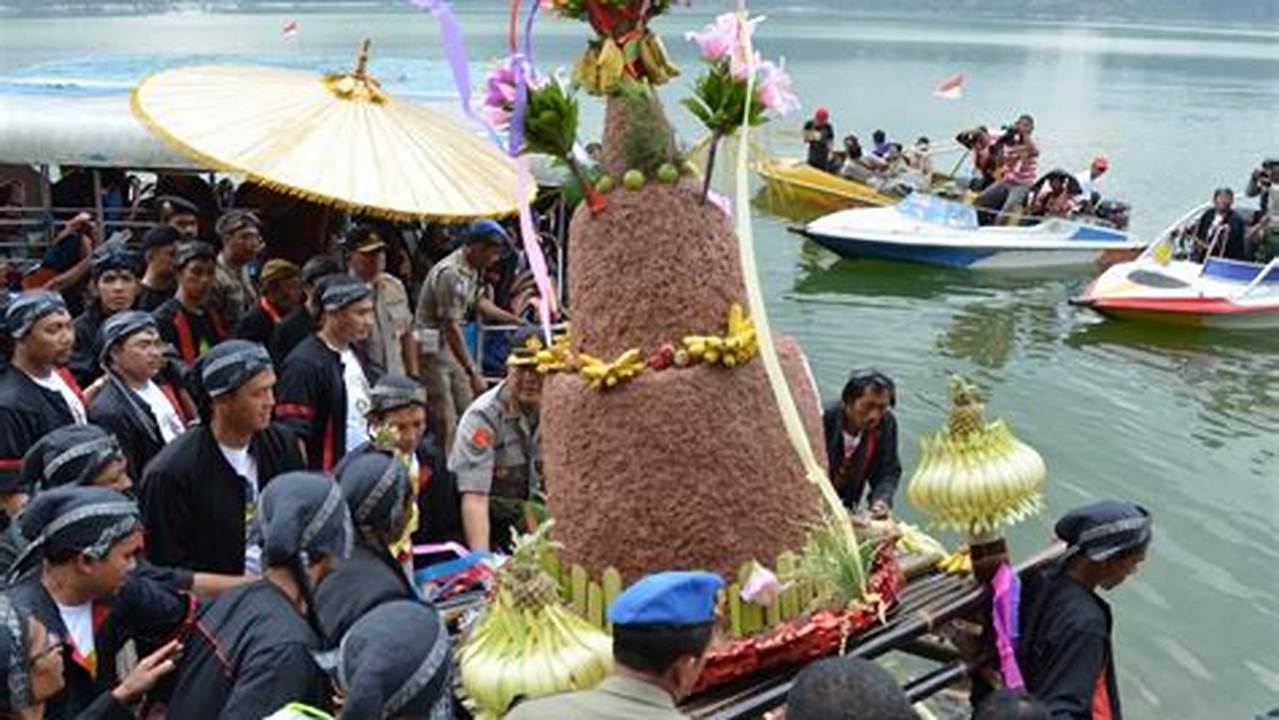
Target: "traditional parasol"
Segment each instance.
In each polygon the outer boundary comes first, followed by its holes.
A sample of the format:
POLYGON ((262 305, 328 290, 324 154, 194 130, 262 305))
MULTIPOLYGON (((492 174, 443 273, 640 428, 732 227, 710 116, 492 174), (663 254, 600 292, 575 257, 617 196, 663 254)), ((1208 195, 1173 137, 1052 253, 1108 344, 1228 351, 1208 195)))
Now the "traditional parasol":
POLYGON ((195 66, 164 71, 146 78, 131 94, 131 109, 143 124, 179 151, 216 170, 243 174, 253 181, 285 193, 322 203, 397 220, 424 219, 454 220, 511 215, 517 210, 515 162, 484 138, 437 112, 389 97, 366 71, 370 42, 363 41, 352 73, 317 76, 307 72, 263 66, 195 66))

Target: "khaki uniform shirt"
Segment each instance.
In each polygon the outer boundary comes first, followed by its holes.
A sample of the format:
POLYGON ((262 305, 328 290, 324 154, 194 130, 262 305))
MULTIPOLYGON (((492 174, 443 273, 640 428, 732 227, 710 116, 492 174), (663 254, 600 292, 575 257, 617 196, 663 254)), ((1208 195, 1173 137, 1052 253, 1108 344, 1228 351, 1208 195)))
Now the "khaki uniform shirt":
POLYGON ((683 720, 686 716, 678 711, 671 696, 660 688, 642 681, 613 675, 591 690, 563 694, 525 702, 518 705, 506 716, 506 720, 566 720, 572 718, 589 718, 593 720, 683 720))
MULTIPOLYGON (((474 308, 479 296, 482 284, 478 271, 465 261, 465 247, 461 247, 432 267, 425 279, 419 297, 416 312, 416 322, 423 328, 437 332, 445 322, 463 323, 474 308)), ((433 351, 443 356, 452 357, 438 336, 435 343, 424 342, 424 351, 429 354, 433 351)))
POLYGON ((375 324, 367 344, 367 357, 377 368, 380 374, 393 373, 402 375, 406 373, 403 352, 403 336, 412 330, 413 319, 408 293, 400 280, 386 273, 380 273, 371 284, 373 291, 375 324))
POLYGON ((258 300, 258 293, 250 277, 247 265, 237 270, 225 261, 220 253, 216 258, 215 273, 215 286, 211 294, 211 303, 229 329, 235 325, 239 320, 252 311, 258 300))
POLYGON ((540 425, 537 414, 529 415, 518 409, 505 380, 477 398, 462 416, 448 460, 448 469, 455 474, 458 491, 462 493, 475 493, 520 500, 530 499, 540 493, 540 425))

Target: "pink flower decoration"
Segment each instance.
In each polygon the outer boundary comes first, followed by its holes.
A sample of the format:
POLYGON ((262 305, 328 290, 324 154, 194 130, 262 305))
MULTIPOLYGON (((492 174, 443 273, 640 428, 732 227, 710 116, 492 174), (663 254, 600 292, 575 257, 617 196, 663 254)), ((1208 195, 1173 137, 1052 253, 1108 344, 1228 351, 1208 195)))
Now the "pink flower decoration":
POLYGON ((747 581, 740 591, 740 595, 743 600, 765 606, 771 606, 777 601, 778 597, 785 588, 776 575, 756 562, 752 571, 747 581))
POLYGON ((757 96, 761 104, 777 117, 782 117, 799 109, 802 105, 793 89, 792 79, 786 71, 783 59, 779 65, 768 61, 763 62, 758 66, 759 74, 757 90, 757 96))
POLYGON ((746 37, 753 35, 754 29, 764 20, 763 16, 748 19, 745 24, 740 23, 736 13, 726 13, 720 15, 700 32, 688 32, 685 38, 697 44, 703 60, 714 63, 736 56, 744 60, 745 56, 744 46, 746 37))
MULTIPOLYGON (((495 129, 502 130, 509 126, 514 111, 518 89, 516 66, 523 61, 519 56, 513 55, 507 57, 495 66, 486 79, 484 98, 479 110, 495 129)), ((546 76, 539 74, 526 64, 528 89, 533 91, 543 88, 549 80, 546 76)))

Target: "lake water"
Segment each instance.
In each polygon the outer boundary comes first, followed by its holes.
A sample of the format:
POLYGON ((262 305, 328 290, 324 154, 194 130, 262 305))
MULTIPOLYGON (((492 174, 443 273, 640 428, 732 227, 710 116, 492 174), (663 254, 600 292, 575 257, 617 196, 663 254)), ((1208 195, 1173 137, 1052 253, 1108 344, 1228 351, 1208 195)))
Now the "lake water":
MULTIPOLYGON (((899 410, 908 472, 913 468, 919 434, 942 424, 947 376, 960 372, 990 391, 989 412, 1005 419, 1048 460, 1050 511, 1012 532, 1017 553, 1029 553, 1049 539, 1054 518, 1071 507, 1100 497, 1127 497, 1151 509, 1156 519, 1156 543, 1139 575, 1111 595, 1117 622, 1116 651, 1126 709, 1132 718, 1247 718, 1279 704, 1279 342, 1275 333, 1232 334, 1110 324, 1065 303, 1089 279, 1082 275, 1012 278, 885 264, 844 262, 786 232, 784 221, 756 214, 757 242, 772 321, 804 343, 824 395, 835 397, 849 368, 872 364, 894 375, 902 389, 899 410)), ((1134 204, 1134 230, 1149 237, 1222 185, 1240 189, 1262 155, 1279 156, 1279 27, 1189 28, 1059 25, 967 20, 961 17, 867 18, 825 10, 773 14, 758 41, 768 56, 785 55, 806 105, 830 107, 838 133, 856 132, 865 139, 877 126, 908 142, 920 134, 943 140, 978 121, 997 126, 1024 111, 1036 115, 1042 165, 1081 170, 1097 152, 1112 159, 1104 190, 1134 204), (930 89, 954 71, 969 77, 962 102, 933 99, 930 89)), ((70 20, 6 20, 0 30, 0 73, 38 76, 56 62, 90 79, 133 82, 144 69, 201 57, 346 67, 358 37, 374 39, 374 68, 391 88, 425 96, 448 92, 439 78, 437 35, 432 21, 419 15, 302 15, 297 39, 280 38, 281 15, 217 16, 177 14, 158 17, 70 20)), ((459 1, 473 60, 496 58, 503 48, 504 19, 498 2, 459 1)), ((547 19, 539 24, 538 61, 545 66, 567 64, 583 46, 584 27, 547 19)), ((695 59, 678 37, 725 3, 701 2, 660 22, 677 60, 693 75, 695 59)), ((771 131, 771 145, 795 153, 793 127, 771 131)), ((668 101, 670 114, 692 139, 689 114, 668 101)), ((596 133, 600 108, 589 102, 585 119, 596 133)), ((918 519, 902 496, 902 515, 918 519)))

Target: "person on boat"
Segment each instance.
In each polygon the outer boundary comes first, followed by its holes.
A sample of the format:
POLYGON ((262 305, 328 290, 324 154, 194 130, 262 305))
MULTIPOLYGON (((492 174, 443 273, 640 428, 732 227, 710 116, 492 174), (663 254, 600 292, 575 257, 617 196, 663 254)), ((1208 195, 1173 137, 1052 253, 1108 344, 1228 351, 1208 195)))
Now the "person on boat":
POLYGON ((1009 223, 1024 207, 1029 197, 1031 187, 1038 178, 1037 161, 1040 151, 1033 139, 1034 121, 1030 115, 1024 113, 994 144, 999 148, 1001 167, 998 173, 999 181, 982 192, 973 204, 978 208, 978 216, 984 225, 1009 223))
POLYGON ((1146 509, 1125 501, 1106 500, 1070 511, 1057 522, 1053 532, 1067 545, 1063 557, 1026 578, 1020 603, 1020 636, 1016 656, 1026 682, 1026 689, 1047 705, 1054 720, 1122 720, 1121 708, 1112 643, 1113 619, 1109 605, 1098 595, 1098 589, 1112 591, 1134 573, 1146 557, 1152 534, 1152 517, 1146 509))
POLYGON ((383 603, 399 599, 418 600, 419 595, 405 567, 391 552, 391 546, 403 536, 409 522, 414 500, 410 469, 405 457, 393 452, 375 451, 362 453, 340 466, 336 478, 351 513, 355 533, 352 552, 316 590, 315 600, 320 632, 328 647, 336 647, 351 626, 368 611, 383 603))
POLYGON ((543 376, 537 370, 536 354, 544 348, 538 329, 525 326, 517 332, 508 361, 507 378, 475 400, 460 420, 456 439, 448 459, 449 470, 454 473, 461 498, 461 511, 466 544, 474 551, 510 551, 513 528, 524 529, 526 511, 525 504, 541 496, 540 405, 543 376))
POLYGON ((197 364, 194 378, 201 422, 164 446, 145 468, 138 492, 148 527, 147 556, 154 564, 225 575, 258 574, 261 569, 261 532, 256 523, 262 490, 278 475, 305 467, 297 440, 287 428, 271 423, 275 374, 270 357, 262 347, 243 340, 229 340, 217 346, 197 364))
POLYGON ((432 267, 423 282, 416 309, 416 323, 427 338, 422 343, 422 375, 428 394, 433 400, 430 409, 431 428, 445 454, 450 451, 459 417, 487 387, 481 369, 471 356, 462 333, 462 325, 473 312, 485 321, 519 325, 522 320, 481 295, 485 275, 502 257, 504 248, 512 243, 509 233, 494 220, 480 220, 467 225, 463 245, 432 267))
POLYGON ((154 318, 146 312, 132 310, 114 315, 103 324, 99 332, 100 362, 105 372, 99 388, 93 395, 87 410, 89 421, 110 431, 119 441, 132 472, 139 478, 147 465, 165 445, 183 434, 190 419, 180 398, 181 391, 161 376, 165 361, 163 346, 154 318))
POLYGON ((823 414, 823 424, 830 477, 845 505, 851 510, 856 510, 865 496, 866 505, 872 517, 883 518, 889 514, 902 471, 898 450, 898 432, 896 419, 892 409, 895 405, 895 383, 889 377, 873 368, 853 372, 843 389, 840 401, 827 407, 823 414))
POLYGON ((134 306, 139 292, 138 277, 141 271, 141 258, 121 243, 109 242, 95 249, 91 257, 91 299, 85 310, 73 322, 75 337, 71 359, 68 365, 81 387, 88 387, 99 377, 98 346, 99 330, 105 320, 134 306))
POLYGON ((972 153, 972 164, 976 175, 970 183, 970 189, 976 192, 980 192, 997 182, 995 174, 997 162, 997 155, 994 151, 995 139, 984 124, 975 128, 963 131, 956 135, 955 141, 972 153))
POLYGON ((1279 198, 1274 197, 1273 186, 1279 179, 1279 159, 1267 159, 1260 167, 1253 171, 1246 188, 1246 196, 1259 198, 1259 209, 1256 218, 1249 230, 1249 239, 1256 250, 1255 255, 1258 262, 1266 263, 1275 257, 1279 257, 1279 198))
POLYGON ((1247 246, 1244 219, 1233 209, 1234 193, 1230 188, 1218 188, 1213 195, 1213 207, 1204 211, 1194 225, 1191 234, 1194 244, 1191 253, 1192 262, 1202 263, 1209 257, 1218 257, 1241 261, 1251 261, 1253 258, 1247 246))
POLYGON ((830 168, 830 161, 835 136, 833 128, 829 121, 829 111, 825 108, 817 108, 812 118, 806 122, 803 128, 804 138, 807 148, 807 163, 811 166, 827 172, 830 168))
POLYGON ((87 423, 86 401, 80 387, 64 363, 70 360, 74 339, 71 317, 61 296, 48 290, 31 290, 10 301, 6 314, 7 332, 15 342, 9 368, 0 374, 0 485, 4 484, 3 477, 19 474, 24 453, 42 436, 61 426, 87 423))
POLYGON ((196 240, 199 236, 199 219, 197 206, 184 198, 173 195, 167 195, 156 198, 156 209, 159 222, 162 226, 170 227, 177 231, 179 240, 186 241, 196 240))
POLYGON ((1103 155, 1098 155, 1092 161, 1088 169, 1076 174, 1075 178, 1079 185, 1080 191, 1076 198, 1076 203, 1082 213, 1094 214, 1101 200, 1100 186, 1102 177, 1109 169, 1109 159, 1103 155))
POLYGON ((227 329, 218 310, 206 305, 216 282, 217 253, 210 244, 200 241, 181 243, 175 252, 174 265, 178 282, 175 295, 160 305, 153 313, 162 338, 176 350, 177 356, 187 368, 212 348, 227 337, 227 329))
POLYGON ((367 441, 367 412, 371 386, 375 379, 366 362, 356 353, 355 344, 367 339, 374 325, 374 305, 369 286, 348 275, 340 274, 321 279, 317 295, 321 309, 320 327, 289 354, 281 368, 276 417, 305 442, 308 468, 330 473, 344 455, 367 441))
POLYGON ((177 245, 183 238, 179 230, 167 225, 162 225, 149 229, 143 236, 140 247, 146 267, 140 282, 139 296, 136 305, 138 309, 147 312, 152 312, 173 296, 176 289, 177 281, 173 262, 177 245))
POLYGON ((888 141, 886 132, 881 129, 876 129, 872 134, 872 147, 870 155, 881 160, 887 161, 890 154, 896 144, 888 141))
POLYGON ((833 657, 816 661, 804 667, 795 678, 787 698, 784 720, 914 720, 916 716, 906 695, 893 675, 875 662, 861 658, 833 657))
POLYGON ((1073 217, 1077 212, 1076 196, 1070 191, 1069 180, 1064 174, 1056 173, 1050 175, 1042 185, 1031 201, 1030 206, 1030 216, 1037 218, 1045 218, 1049 217, 1066 218, 1073 217))
POLYGON ((228 328, 234 327, 236 323, 254 309, 258 300, 258 290, 250 275, 251 266, 264 248, 261 232, 261 222, 254 213, 243 210, 230 210, 218 219, 215 229, 221 243, 221 249, 217 256, 214 286, 206 304, 219 315, 228 328))
POLYGON ((285 317, 302 303, 302 283, 298 266, 287 260, 276 258, 267 261, 262 267, 259 277, 259 298, 253 309, 240 319, 233 331, 233 337, 268 346, 273 333, 285 317))
POLYGON ((314 655, 323 648, 315 619, 314 589, 349 555, 352 539, 350 512, 338 485, 317 472, 289 472, 277 478, 261 493, 264 577, 224 593, 199 613, 179 667, 168 707, 168 717, 195 720, 223 718, 264 718, 293 700, 327 709, 332 690, 314 655))
POLYGON ((849 133, 844 139, 843 161, 838 170, 839 175, 845 178, 870 185, 875 177, 865 163, 864 156, 864 151, 857 136, 849 133))
POLYGON ((143 544, 143 527, 137 506, 124 495, 106 488, 69 486, 40 493, 28 506, 21 520, 23 534, 32 541, 10 574, 11 585, 5 592, 13 602, 63 640, 59 648, 65 668, 65 687, 45 703, 46 720, 72 720, 117 685, 117 655, 131 642, 143 655, 175 639, 191 617, 195 604, 194 598, 136 571, 143 544))
MULTIPOLYGON (((66 685, 66 666, 63 654, 63 639, 50 631, 40 620, 15 604, 5 594, 0 594, 0 677, 6 680, 0 684, 0 718, 7 720, 40 720, 48 716, 46 704, 62 693, 66 685)), ((182 646, 175 639, 140 661, 112 690, 99 694, 94 701, 76 715, 76 720, 122 720, 135 717, 131 708, 164 677, 174 671, 182 646)))
POLYGON ((350 274, 371 288, 374 307, 374 327, 363 347, 363 356, 368 360, 376 374, 390 373, 413 376, 418 376, 419 353, 413 330, 413 314, 408 293, 401 281, 386 271, 387 243, 373 226, 357 225, 348 232, 343 242, 350 274))
POLYGON ((564 718, 590 718, 598 720, 678 720, 686 717, 677 710, 676 703, 690 692, 703 668, 715 628, 717 595, 725 585, 719 576, 704 572, 663 572, 644 577, 619 594, 606 614, 613 627, 614 672, 594 689, 552 696, 515 705, 507 720, 560 720, 564 718))
POLYGON ((284 316, 272 332, 270 342, 265 344, 278 367, 282 367, 285 360, 295 347, 313 333, 318 322, 320 304, 317 294, 319 280, 327 276, 342 273, 342 267, 331 255, 321 255, 307 260, 303 265, 301 271, 302 291, 303 301, 284 316))
POLYGON ((903 152, 903 157, 907 166, 926 178, 931 177, 933 170, 931 147, 929 138, 925 136, 920 136, 913 147, 903 152))

